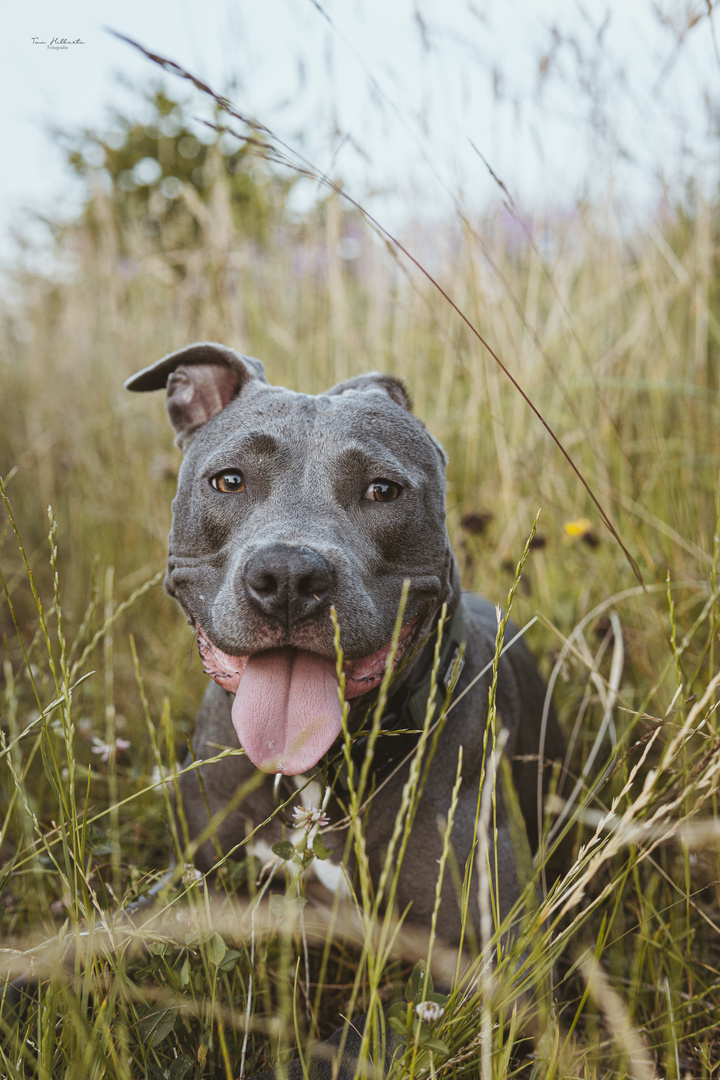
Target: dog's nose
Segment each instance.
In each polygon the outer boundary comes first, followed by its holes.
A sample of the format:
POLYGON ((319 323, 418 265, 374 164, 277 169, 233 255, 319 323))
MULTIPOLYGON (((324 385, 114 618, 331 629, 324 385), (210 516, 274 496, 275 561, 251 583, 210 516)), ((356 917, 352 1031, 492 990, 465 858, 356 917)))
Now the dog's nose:
POLYGON ((263 613, 280 621, 287 626, 317 613, 326 604, 334 579, 333 567, 326 559, 312 548, 280 543, 276 543, 258 550, 248 561, 243 576, 243 582, 246 594, 251 603, 263 613))

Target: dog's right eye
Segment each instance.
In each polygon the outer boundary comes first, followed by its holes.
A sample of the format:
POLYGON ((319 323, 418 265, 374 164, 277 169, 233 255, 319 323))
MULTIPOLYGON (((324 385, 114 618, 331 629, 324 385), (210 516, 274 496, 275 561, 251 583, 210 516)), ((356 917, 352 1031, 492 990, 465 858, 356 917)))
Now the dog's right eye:
POLYGON ((233 494, 241 492, 245 490, 245 480, 243 474, 237 471, 226 470, 214 475, 210 480, 211 485, 217 490, 223 493, 233 494))
POLYGON ((392 481, 380 478, 378 478, 371 483, 365 492, 364 499, 371 501, 382 502, 386 502, 393 501, 398 498, 402 489, 399 485, 392 481))

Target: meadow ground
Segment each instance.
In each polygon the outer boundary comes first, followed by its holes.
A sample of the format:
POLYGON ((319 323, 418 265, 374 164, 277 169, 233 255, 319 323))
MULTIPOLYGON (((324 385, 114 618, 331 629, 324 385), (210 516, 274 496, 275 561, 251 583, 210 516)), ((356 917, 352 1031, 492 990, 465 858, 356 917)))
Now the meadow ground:
MULTIPOLYGON (((106 195, 95 192, 92 217, 65 230, 50 274, 19 258, 11 300, 2 306, 0 467, 6 501, 1 532, 3 687, 0 772, 2 974, 31 981, 6 989, 0 1026, 0 1073, 5 1077, 234 1077, 266 1067, 284 1047, 331 1030, 336 1014, 375 1008, 407 982, 418 946, 378 916, 372 891, 360 884, 357 926, 328 934, 332 911, 303 907, 295 881, 270 902, 269 886, 239 849, 208 888, 191 873, 169 810, 172 773, 190 735, 205 681, 188 626, 160 585, 177 463, 160 395, 131 396, 121 389, 126 376, 190 340, 216 339, 264 360, 269 380, 314 393, 363 370, 380 369, 406 380, 418 414, 449 452, 447 518, 465 585, 504 605, 538 510, 541 515, 512 604, 516 622, 536 620, 527 637, 553 690, 569 746, 572 801, 560 824, 571 844, 570 868, 543 899, 526 898, 522 935, 493 970, 491 934, 435 1025, 409 1024, 399 1074, 411 1076, 713 1077, 720 1061, 718 636, 718 508, 720 464, 717 207, 690 198, 632 229, 620 225, 612 201, 544 219, 503 213, 405 228, 403 240, 496 351, 570 454, 635 563, 634 568, 565 458, 490 355, 432 284, 332 195, 303 223, 273 225, 261 243, 233 227, 225 185, 219 178, 209 207, 183 192, 198 229, 194 244, 161 251, 131 214, 120 227, 106 195), (124 913, 167 865, 174 845, 181 868, 156 905, 128 919, 124 913)), ((450 961, 437 941, 431 960, 444 971, 450 961)))

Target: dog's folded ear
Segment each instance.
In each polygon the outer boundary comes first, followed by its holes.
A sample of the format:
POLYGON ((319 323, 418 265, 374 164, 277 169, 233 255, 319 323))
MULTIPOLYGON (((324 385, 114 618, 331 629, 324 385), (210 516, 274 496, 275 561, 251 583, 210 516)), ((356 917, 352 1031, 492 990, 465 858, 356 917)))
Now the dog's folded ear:
POLYGON ((167 388, 166 406, 171 424, 176 433, 176 442, 183 449, 196 430, 227 406, 251 379, 266 383, 262 362, 256 359, 238 354, 231 348, 215 343, 197 343, 172 353, 127 379, 125 389, 141 392, 167 388))
POLYGON ((328 397, 342 394, 350 390, 366 391, 379 389, 387 394, 399 405, 408 411, 412 411, 412 403, 409 392, 401 381, 386 375, 376 372, 371 372, 350 379, 325 392, 328 397))

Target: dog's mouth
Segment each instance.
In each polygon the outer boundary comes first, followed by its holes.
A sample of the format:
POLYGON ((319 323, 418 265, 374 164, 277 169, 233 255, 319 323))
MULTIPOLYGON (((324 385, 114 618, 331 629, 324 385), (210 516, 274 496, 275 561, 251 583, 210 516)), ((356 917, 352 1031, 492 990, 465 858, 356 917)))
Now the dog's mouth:
MULTIPOLYGON (((254 765, 265 772, 298 775, 312 768, 327 752, 342 730, 342 716, 335 660, 288 646, 234 658, 215 647, 200 626, 196 624, 198 646, 205 671, 220 685, 236 695, 232 710, 232 720, 241 745, 254 765)), ((391 647, 390 641, 376 652, 358 660, 344 662, 345 698, 351 699, 375 689, 382 681, 391 647)), ((402 628, 394 661, 396 668, 412 640, 417 620, 412 620, 402 628)))

